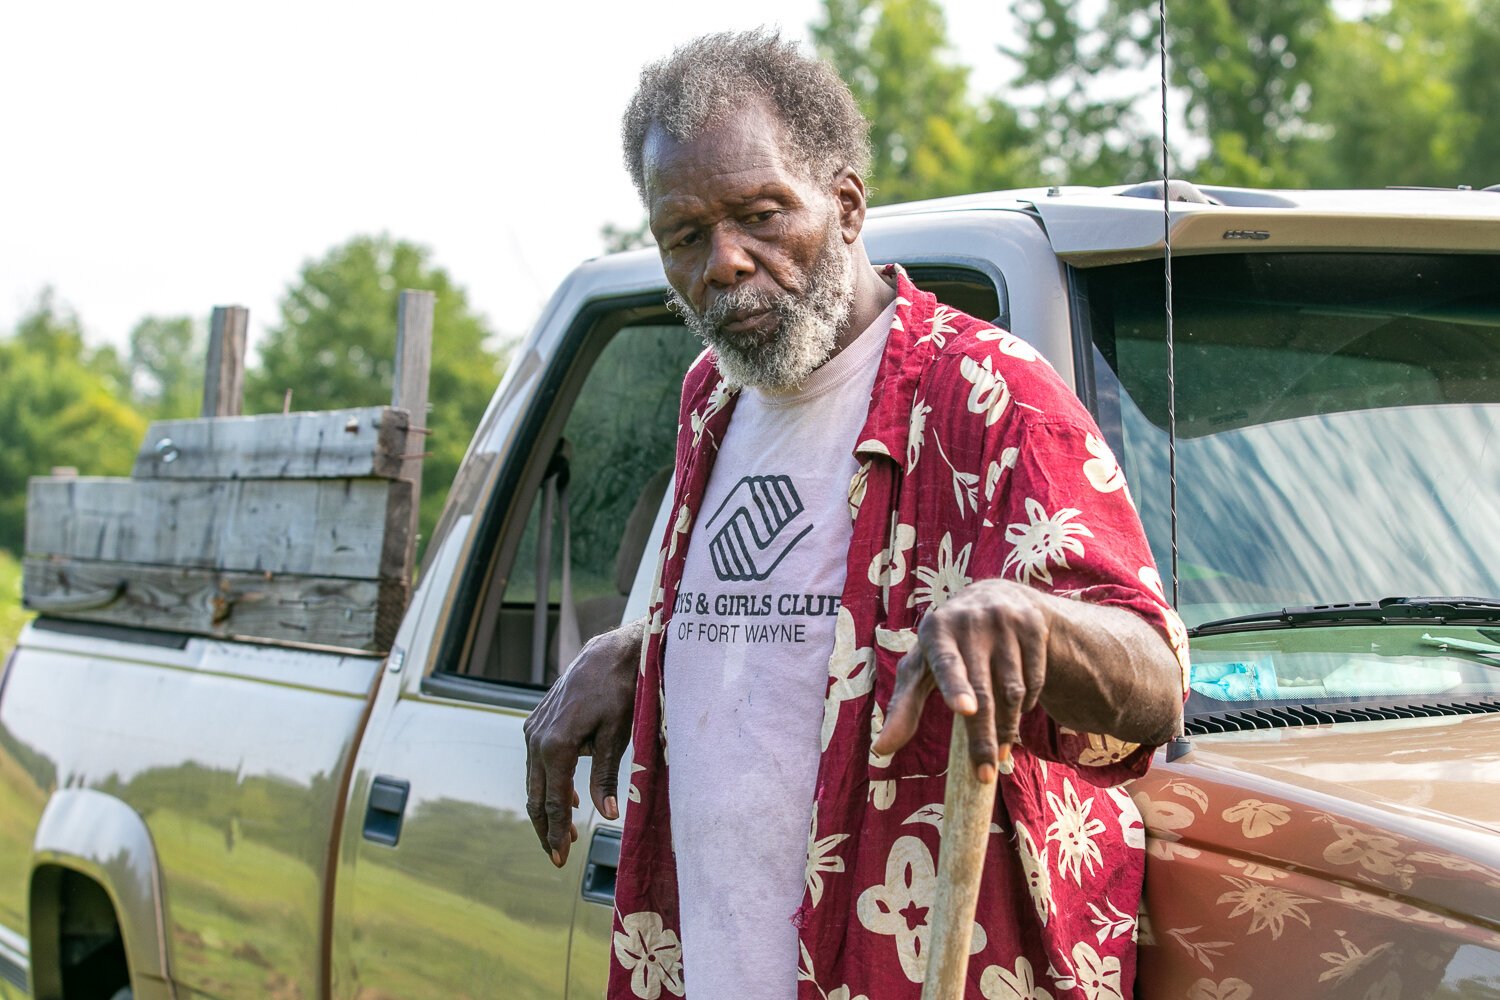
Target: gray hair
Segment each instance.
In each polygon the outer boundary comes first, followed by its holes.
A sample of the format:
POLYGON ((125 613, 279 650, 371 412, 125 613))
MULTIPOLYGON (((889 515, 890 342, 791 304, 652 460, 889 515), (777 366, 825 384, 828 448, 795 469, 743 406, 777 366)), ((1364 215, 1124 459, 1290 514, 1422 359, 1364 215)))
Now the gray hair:
POLYGON ((621 121, 625 164, 643 201, 646 197, 644 143, 654 125, 679 141, 688 141, 742 109, 752 97, 764 100, 782 124, 789 162, 815 181, 830 179, 846 166, 863 175, 870 163, 869 124, 859 110, 848 87, 827 63, 802 55, 794 42, 783 41, 778 33, 764 28, 741 33, 716 33, 700 37, 676 49, 671 56, 648 65, 642 70, 639 86, 621 121))

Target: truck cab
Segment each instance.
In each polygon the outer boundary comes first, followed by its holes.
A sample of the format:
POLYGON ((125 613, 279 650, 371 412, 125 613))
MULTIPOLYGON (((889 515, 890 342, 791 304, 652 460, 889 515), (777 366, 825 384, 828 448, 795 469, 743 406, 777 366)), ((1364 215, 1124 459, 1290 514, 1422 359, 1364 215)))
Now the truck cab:
MULTIPOLYGON (((1489 192, 1269 192, 1192 187, 1190 201, 1162 202, 1159 191, 1051 188, 962 197, 872 211, 865 236, 872 261, 897 263, 942 302, 1016 332, 1046 358, 1089 406, 1125 472, 1162 572, 1195 639, 1187 738, 1134 786, 1148 858, 1147 916, 1100 930, 1141 935, 1141 996, 1363 995, 1500 995, 1500 822, 1476 780, 1500 762, 1500 532, 1500 198, 1489 192), (1175 380, 1167 380, 1163 226, 1172 231, 1175 380), (1447 602, 1366 607, 1331 607, 1423 595, 1447 602)), ((681 376, 702 347, 668 310, 658 254, 645 249, 586 262, 561 285, 514 359, 473 439, 423 563, 409 608, 386 656, 283 647, 42 617, 26 631, 0 691, 0 998, 111 996, 78 971, 90 960, 124 974, 136 997, 600 997, 606 977, 620 824, 596 816, 580 772, 579 843, 561 871, 546 862, 527 815, 523 722, 583 640, 644 614, 665 532, 681 376)))

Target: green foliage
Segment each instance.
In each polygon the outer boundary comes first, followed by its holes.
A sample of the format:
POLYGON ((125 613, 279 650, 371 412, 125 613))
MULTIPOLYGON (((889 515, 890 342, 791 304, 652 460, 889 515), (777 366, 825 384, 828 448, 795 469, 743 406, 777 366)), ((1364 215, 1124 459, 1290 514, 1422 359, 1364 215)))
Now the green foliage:
POLYGON ((811 28, 818 50, 842 74, 871 123, 872 164, 867 179, 871 204, 891 203, 1027 183, 1035 176, 1035 158, 1013 110, 1001 101, 975 99, 969 92, 968 69, 953 61, 942 10, 936 0, 825 0, 822 20, 811 28))
POLYGON ((611 222, 603 225, 600 230, 600 237, 604 245, 604 253, 614 253, 629 250, 657 246, 649 227, 649 220, 643 216, 634 227, 621 226, 611 222))
POLYGON ((18 325, 14 336, 0 342, 0 425, 7 429, 0 441, 0 548, 23 551, 26 481, 30 476, 47 475, 53 466, 75 466, 82 475, 123 475, 129 472, 147 424, 129 403, 127 371, 114 350, 87 351, 76 315, 58 304, 48 289, 18 325))
POLYGON ((426 289, 436 293, 428 415, 421 509, 421 533, 428 538, 463 455, 500 376, 504 360, 489 345, 492 336, 485 319, 471 310, 464 290, 432 262, 429 249, 384 235, 357 237, 329 251, 322 259, 307 262, 281 302, 281 321, 260 349, 260 366, 247 374, 246 413, 281 411, 286 390, 291 390, 294 410, 316 410, 389 403, 392 386, 398 293, 403 289, 426 289))
POLYGON ((141 403, 155 419, 191 418, 201 413, 206 345, 206 335, 188 316, 162 317, 149 316, 141 320, 130 332, 128 360, 133 386, 141 403))
MULTIPOLYGON (((1076 183, 1121 183, 1159 176, 1159 25, 1151 0, 1110 0, 1102 6, 1070 4, 1060 0, 1028 0, 1017 7, 1023 45, 1008 52, 1022 68, 1016 83, 1042 91, 1027 117, 1039 131, 1050 175, 1076 183)), ((1329 18, 1327 0, 1284 0, 1255 4, 1207 0, 1196 4, 1173 4, 1168 21, 1171 82, 1185 101, 1189 129, 1209 150, 1192 168, 1194 178, 1205 182, 1254 185, 1298 183, 1290 164, 1291 150, 1302 133, 1302 117, 1311 93, 1307 60, 1329 18)))
POLYGON ((21 564, 10 552, 0 549, 0 665, 15 643, 21 629, 31 616, 21 608, 21 564))
MULTIPOLYGON (((1210 141, 1210 153, 1195 169, 1195 176, 1209 182, 1255 186, 1272 185, 1290 186, 1305 183, 1292 165, 1291 154, 1303 133, 1303 118, 1314 91, 1310 58, 1333 18, 1328 0, 1277 0, 1271 3, 1244 4, 1227 0, 1205 0, 1199 3, 1173 5, 1169 20, 1172 81, 1186 98, 1189 127, 1210 141)), ((1142 47, 1148 58, 1158 49, 1154 31, 1142 47)), ((1149 12, 1142 20, 1155 27, 1150 4, 1130 3, 1149 12)))
MULTIPOLYGON (((1174 173, 1207 183, 1279 187, 1380 187, 1391 185, 1491 184, 1500 150, 1496 130, 1484 127, 1500 110, 1500 80, 1492 70, 1500 56, 1500 0, 1368 0, 1358 6, 1326 0, 1278 0, 1262 3, 1205 0, 1171 6, 1168 19, 1171 83, 1186 111, 1188 133, 1173 139, 1174 153, 1200 145, 1207 150, 1194 161, 1175 163, 1174 173)), ((1010 54, 1021 67, 1016 83, 1044 94, 1027 106, 1022 120, 1036 129, 1049 176, 1086 184, 1142 180, 1159 172, 1157 101, 1158 30, 1156 4, 1147 0, 1108 0, 1102 5, 1069 4, 1061 0, 1026 0, 1017 7, 1023 40, 1010 54)))
POLYGON ((1500 0, 1477 0, 1472 18, 1462 36, 1466 46, 1465 55, 1454 76, 1456 93, 1462 97, 1469 124, 1469 135, 1461 162, 1461 176, 1464 182, 1478 188, 1500 183, 1500 132, 1492 124, 1500 120, 1500 76, 1494 69, 1500 65, 1500 0))
POLYGON ((1058 0, 1026 0, 1013 8, 1019 27, 1019 45, 999 48, 1018 65, 1012 89, 1029 96, 1018 98, 1019 115, 1041 153, 1041 172, 1030 183, 1112 184, 1145 180, 1157 172, 1159 155, 1151 136, 1151 122, 1138 109, 1147 84, 1137 75, 1132 77, 1123 72, 1139 60, 1125 57, 1130 48, 1126 27, 1116 7, 1081 6, 1058 0))
POLYGON ((21 318, 14 332, 14 341, 23 350, 51 362, 82 362, 85 352, 81 324, 75 312, 68 306, 59 302, 54 289, 47 287, 40 292, 30 311, 21 318))
MULTIPOLYGON (((1477 25, 1465 0, 1392 0, 1388 7, 1356 19, 1336 22, 1320 37, 1316 97, 1308 115, 1317 137, 1302 148, 1304 174, 1317 186, 1379 187, 1391 184, 1452 186, 1461 183, 1484 183, 1484 161, 1472 155, 1472 147, 1490 141, 1470 101, 1500 94, 1493 82, 1493 62, 1480 74, 1473 73, 1473 57, 1496 36, 1472 31, 1477 25)), ((1480 58, 1493 59, 1498 53, 1484 53, 1480 58)))
MULTIPOLYGON (((1174 173, 1205 183, 1253 186, 1380 187, 1391 184, 1483 186, 1500 180, 1500 131, 1487 127, 1500 113, 1500 0, 1278 0, 1262 3, 1204 0, 1169 10, 1170 84, 1188 127, 1173 126, 1174 173)), ((967 71, 951 57, 938 0, 823 0, 821 20, 811 29, 819 49, 848 81, 872 123, 874 202, 897 201, 1005 186, 1047 183, 1114 184, 1145 180, 1160 175, 1159 25, 1155 0, 1107 0, 1084 5, 1060 0, 1018 0, 1012 8, 1019 28, 1015 42, 999 49, 1016 67, 1005 95, 971 95, 967 71)))

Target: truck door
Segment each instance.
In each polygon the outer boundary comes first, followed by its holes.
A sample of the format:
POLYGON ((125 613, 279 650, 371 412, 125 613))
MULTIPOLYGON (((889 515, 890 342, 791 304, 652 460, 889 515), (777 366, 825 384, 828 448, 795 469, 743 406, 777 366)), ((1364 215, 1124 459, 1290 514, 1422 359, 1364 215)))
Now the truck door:
MULTIPOLYGON (((561 998, 567 994, 570 937, 589 845, 580 843, 562 872, 547 861, 525 812, 524 720, 582 640, 619 624, 659 505, 670 481, 682 374, 702 347, 664 308, 661 291, 569 304, 561 291, 563 322, 543 326, 521 350, 461 473, 450 506, 465 509, 440 530, 418 599, 403 630, 363 741, 348 801, 335 904, 332 996, 344 998, 561 998)), ((580 774, 580 829, 588 829, 587 765, 580 774)))

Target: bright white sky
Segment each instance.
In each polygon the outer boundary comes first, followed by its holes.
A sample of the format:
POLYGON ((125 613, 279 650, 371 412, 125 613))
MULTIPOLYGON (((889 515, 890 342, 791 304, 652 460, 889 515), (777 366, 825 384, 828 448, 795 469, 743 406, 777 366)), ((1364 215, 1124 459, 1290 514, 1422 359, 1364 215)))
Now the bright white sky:
MULTIPOLYGON (((277 320, 277 301, 303 262, 356 234, 383 232, 426 244, 502 336, 524 333, 554 287, 576 263, 599 252, 602 223, 635 224, 641 212, 620 160, 616 127, 642 63, 703 32, 772 23, 804 41, 819 0, 765 0, 753 5, 585 0, 548 3, 262 0, 252 3, 85 0, 74 3, 10 3, 0 18, 0 334, 8 332, 46 284, 80 314, 91 341, 120 343, 145 314, 205 316, 213 304, 249 305, 253 338, 277 320)), ((982 89, 998 87, 1008 72, 995 50, 1009 21, 1008 4, 987 0, 947 0, 950 36, 982 89)))

